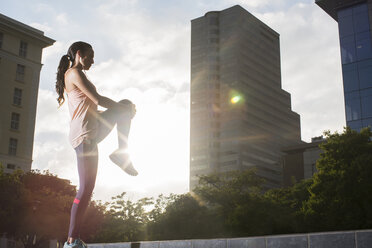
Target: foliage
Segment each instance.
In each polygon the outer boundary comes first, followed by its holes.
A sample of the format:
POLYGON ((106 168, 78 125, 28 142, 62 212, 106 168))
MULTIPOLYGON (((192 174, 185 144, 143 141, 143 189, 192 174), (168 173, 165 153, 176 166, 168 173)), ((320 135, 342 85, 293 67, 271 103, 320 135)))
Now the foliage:
POLYGON ((195 192, 205 201, 209 204, 211 210, 215 211, 216 215, 223 221, 224 232, 222 236, 232 237, 262 235, 293 232, 296 219, 295 209, 289 207, 285 202, 295 201, 293 192, 289 189, 278 189, 269 191, 264 194, 262 186, 265 181, 256 175, 255 170, 247 170, 242 172, 231 172, 200 177, 200 186, 196 188, 195 192))
MULTIPOLYGON (((41 172, 36 170, 26 173, 21 171, 17 171, 12 174, 5 173, 0 169, 0 232, 6 233, 12 237, 22 241, 25 247, 47 247, 50 239, 57 239, 61 241, 66 239, 72 202, 76 194, 76 188, 70 184, 68 180, 61 179, 52 174, 47 171, 41 172)), ((92 236, 96 231, 93 226, 99 227, 99 223, 100 219, 95 217, 102 215, 102 208, 96 207, 93 201, 87 212, 95 218, 89 218, 91 228, 85 227, 85 235, 92 236)))
POLYGON ((151 205, 153 201, 149 198, 143 198, 135 202, 125 199, 126 192, 124 192, 121 194, 111 198, 113 200, 105 205, 106 209, 103 223, 102 228, 95 238, 93 242, 109 242, 130 241, 134 241, 143 240, 145 237, 145 225, 149 220, 148 213, 145 209, 145 207, 151 205))
MULTIPOLYGON (((88 242, 116 242, 146 240, 213 238, 248 236, 303 232, 360 229, 372 228, 372 196, 370 192, 372 185, 372 132, 368 129, 364 129, 359 133, 347 128, 342 134, 325 132, 326 140, 320 147, 324 151, 317 163, 318 172, 313 178, 301 181, 291 187, 272 189, 265 192, 262 186, 264 182, 253 170, 215 174, 201 177, 199 185, 192 193, 165 196, 160 194, 156 199, 144 198, 134 201, 127 199, 125 192, 112 198, 110 202, 104 203, 91 201, 83 225, 82 238, 88 242)), ((0 233, 5 232, 23 241, 26 247, 46 247, 48 239, 65 240, 67 232, 71 206, 76 190, 68 181, 60 179, 48 172, 33 171, 25 174, 19 171, 12 174, 4 174, 0 166, 0 233)))
POLYGON ((21 181, 21 171, 16 171, 15 173, 11 174, 4 173, 2 166, 0 168, 0 229, 0 233, 7 233, 11 235, 14 235, 17 229, 17 225, 21 220, 24 207, 22 203, 24 202, 24 198, 23 189, 21 181))
POLYGON ((173 195, 164 199, 162 195, 158 201, 162 206, 166 201, 166 207, 161 211, 157 208, 155 208, 150 215, 155 216, 148 225, 148 238, 151 240, 165 240, 200 238, 207 238, 218 237, 219 233, 218 226, 214 218, 215 216, 211 214, 207 207, 203 206, 197 199, 190 194, 184 194, 180 195, 173 195))
POLYGON ((283 188, 278 188, 269 190, 264 194, 265 198, 275 206, 277 211, 275 214, 274 218, 280 227, 275 231, 272 232, 272 234, 281 233, 294 233, 303 232, 307 231, 307 227, 304 219, 303 210, 303 204, 310 198, 310 193, 308 189, 313 182, 312 178, 305 180, 303 180, 296 184, 291 187, 283 188))
POLYGON ((23 218, 17 229, 16 236, 21 239, 26 247, 45 247, 48 243, 50 239, 57 239, 61 240, 65 239, 66 231, 68 227, 71 204, 76 192, 75 187, 71 185, 69 181, 58 178, 47 171, 43 174, 39 171, 36 170, 22 175, 21 180, 23 186, 24 198, 23 218))
POLYGON ((317 163, 317 167, 319 171, 314 177, 314 183, 309 187, 310 199, 304 203, 304 212, 306 219, 309 224, 309 230, 315 230, 319 231, 328 230, 360 229, 372 227, 372 197, 371 193, 372 185, 372 141, 371 143, 372 131, 368 128, 364 129, 359 133, 346 127, 343 134, 326 132, 327 142, 320 146, 324 151, 317 163))

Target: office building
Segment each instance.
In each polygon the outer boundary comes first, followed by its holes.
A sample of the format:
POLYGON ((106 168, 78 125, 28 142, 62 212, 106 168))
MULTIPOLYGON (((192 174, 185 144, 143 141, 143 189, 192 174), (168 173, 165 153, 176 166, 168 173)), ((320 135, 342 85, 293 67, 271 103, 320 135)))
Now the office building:
POLYGON ((372 126, 372 52, 371 33, 372 21, 372 0, 316 0, 316 4, 318 5, 335 20, 338 22, 343 79, 345 106, 346 122, 348 126, 355 130, 359 130, 364 127, 372 126))
POLYGON ((42 49, 53 44, 54 40, 44 36, 43 32, 0 14, 0 115, 0 162, 6 172, 11 172, 18 168, 28 172, 31 169, 37 100, 38 92, 40 71, 42 67, 41 61, 42 49))
POLYGON ((283 186, 286 187, 291 186, 295 183, 299 182, 304 179, 308 179, 312 177, 317 171, 316 163, 319 158, 322 151, 319 145, 327 141, 321 136, 312 138, 311 143, 304 143, 300 144, 283 148, 282 150, 284 154, 282 158, 283 178, 283 186))
POLYGON ((283 153, 281 149, 288 146, 301 143, 300 124, 300 116, 291 110, 291 101, 290 94, 281 88, 281 79, 279 34, 266 25, 240 6, 237 5, 222 11, 211 11, 202 16, 191 21, 191 98, 190 153, 190 186, 191 190, 198 184, 198 176, 218 172, 222 172, 257 168, 257 174, 266 180, 266 187, 277 187, 282 185, 282 170, 280 160, 283 153))

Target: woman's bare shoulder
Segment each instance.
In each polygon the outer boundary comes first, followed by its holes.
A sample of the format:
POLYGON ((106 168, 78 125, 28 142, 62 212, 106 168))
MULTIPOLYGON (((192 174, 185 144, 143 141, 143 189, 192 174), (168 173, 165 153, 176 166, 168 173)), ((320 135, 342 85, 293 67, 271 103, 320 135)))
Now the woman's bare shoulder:
POLYGON ((65 75, 65 79, 70 77, 74 77, 83 75, 82 71, 79 69, 72 67, 74 68, 70 68, 66 71, 65 75))
POLYGON ((76 82, 76 77, 79 77, 80 75, 79 70, 75 68, 70 68, 66 71, 65 76, 65 87, 68 92, 72 91, 73 90, 77 87, 74 82, 76 82))

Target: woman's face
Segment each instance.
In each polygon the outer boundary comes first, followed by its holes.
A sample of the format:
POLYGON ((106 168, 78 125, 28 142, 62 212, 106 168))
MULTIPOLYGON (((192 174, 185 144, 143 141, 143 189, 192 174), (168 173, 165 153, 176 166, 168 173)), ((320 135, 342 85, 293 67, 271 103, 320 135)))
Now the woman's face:
POLYGON ((93 49, 89 48, 91 49, 86 50, 83 55, 84 56, 80 57, 80 63, 81 63, 84 70, 89 70, 89 69, 94 62, 94 53, 93 49))

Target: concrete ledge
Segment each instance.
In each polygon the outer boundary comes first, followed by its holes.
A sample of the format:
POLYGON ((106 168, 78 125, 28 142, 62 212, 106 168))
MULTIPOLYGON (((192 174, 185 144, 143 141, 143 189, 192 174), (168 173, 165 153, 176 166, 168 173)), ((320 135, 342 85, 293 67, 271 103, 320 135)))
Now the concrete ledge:
POLYGON ((306 235, 290 235, 286 236, 268 237, 266 239, 266 247, 264 248, 308 248, 308 236, 306 235))
POLYGON ((318 234, 310 235, 310 241, 309 239, 310 247, 323 248, 330 248, 328 247, 337 248, 356 248, 355 232, 339 232, 335 233, 322 233, 318 234))
POLYGON ((119 243, 97 244, 89 244, 88 247, 97 248, 372 248, 372 230, 357 230, 356 231, 330 232, 301 234, 285 235, 279 235, 256 237, 225 239, 188 240, 164 241, 154 241, 131 243, 119 243))

